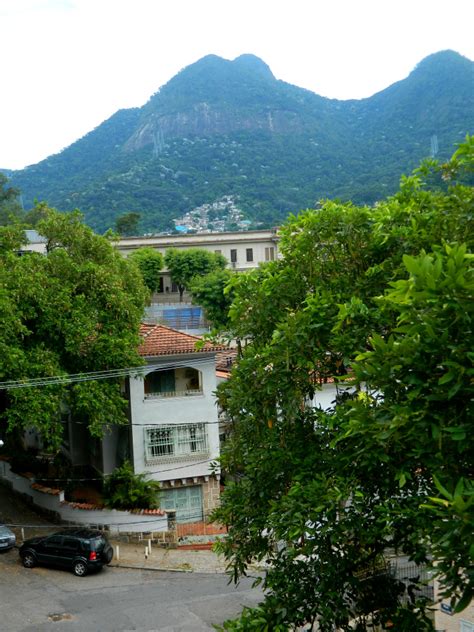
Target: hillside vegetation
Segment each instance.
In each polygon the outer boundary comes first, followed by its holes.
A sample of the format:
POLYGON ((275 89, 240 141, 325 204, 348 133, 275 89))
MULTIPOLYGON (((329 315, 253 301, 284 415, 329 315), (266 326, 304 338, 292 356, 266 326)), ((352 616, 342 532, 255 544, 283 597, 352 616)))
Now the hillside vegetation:
POLYGON ((313 206, 322 198, 350 199, 359 204, 371 204, 398 189, 400 173, 408 173, 424 158, 435 152, 437 158, 445 161, 474 126, 474 63, 454 52, 444 51, 427 57, 405 79, 366 99, 342 101, 328 99, 276 79, 265 62, 249 54, 230 61, 211 55, 182 70, 140 108, 122 110, 65 150, 21 171, 12 172, 12 183, 21 189, 26 207, 32 206, 35 197, 63 210, 81 209, 91 227, 101 232, 114 225, 117 217, 132 210, 141 214, 140 231, 153 232, 173 228, 172 219, 202 204, 211 203, 225 195, 233 196, 248 219, 262 226, 280 223, 291 212, 313 206))

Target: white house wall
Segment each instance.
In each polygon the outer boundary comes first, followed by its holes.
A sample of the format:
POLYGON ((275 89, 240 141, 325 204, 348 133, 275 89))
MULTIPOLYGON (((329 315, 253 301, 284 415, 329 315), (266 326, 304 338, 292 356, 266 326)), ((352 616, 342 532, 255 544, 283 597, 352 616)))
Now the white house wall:
POLYGON ((171 367, 177 360, 189 367, 198 369, 201 373, 203 394, 179 397, 145 398, 143 378, 130 378, 130 397, 131 407, 133 460, 135 471, 148 473, 153 480, 166 481, 174 479, 185 479, 211 475, 210 461, 219 457, 219 439, 217 409, 213 393, 216 388, 215 363, 213 355, 193 354, 194 358, 186 360, 180 357, 152 360, 155 365, 159 363, 162 368, 171 367), (177 461, 147 464, 145 460, 144 427, 160 424, 167 425, 187 424, 206 423, 209 454, 200 458, 186 460, 182 458, 177 461))

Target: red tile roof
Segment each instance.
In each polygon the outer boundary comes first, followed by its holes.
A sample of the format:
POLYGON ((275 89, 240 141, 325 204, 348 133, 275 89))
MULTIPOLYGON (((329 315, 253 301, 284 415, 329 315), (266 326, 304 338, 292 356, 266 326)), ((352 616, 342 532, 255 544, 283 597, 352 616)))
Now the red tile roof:
POLYGON ((200 353, 221 351, 225 347, 206 342, 201 349, 196 349, 196 344, 200 339, 199 337, 184 333, 163 325, 158 325, 142 324, 140 331, 143 341, 138 350, 140 355, 148 357, 153 356, 172 355, 190 353, 200 353))
POLYGON ((237 348, 229 348, 218 352, 216 356, 216 367, 217 371, 225 372, 230 373, 233 365, 237 359, 238 353, 237 348))

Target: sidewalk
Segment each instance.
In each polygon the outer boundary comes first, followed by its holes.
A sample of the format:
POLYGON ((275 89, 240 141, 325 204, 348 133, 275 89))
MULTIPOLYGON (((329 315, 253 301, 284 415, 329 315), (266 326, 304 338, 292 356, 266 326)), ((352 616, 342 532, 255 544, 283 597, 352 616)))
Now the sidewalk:
POLYGON ((199 550, 187 549, 171 549, 152 544, 147 556, 145 554, 145 548, 149 542, 145 540, 140 543, 130 543, 116 542, 112 540, 111 543, 114 549, 114 557, 110 565, 116 567, 166 571, 212 573, 225 573, 226 565, 224 558, 218 555, 209 549, 199 550))

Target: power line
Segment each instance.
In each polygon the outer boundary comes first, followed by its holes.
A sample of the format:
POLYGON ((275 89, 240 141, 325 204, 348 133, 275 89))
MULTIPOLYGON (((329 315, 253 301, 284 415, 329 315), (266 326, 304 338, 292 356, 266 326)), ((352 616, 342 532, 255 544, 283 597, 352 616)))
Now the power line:
MULTIPOLYGON (((196 465, 200 465, 208 463, 217 463, 218 456, 214 458, 207 459, 200 461, 195 461, 189 462, 185 465, 183 465, 156 470, 153 470, 142 472, 147 475, 158 474, 180 470, 192 467, 196 465)), ((113 474, 104 475, 101 477, 91 477, 69 478, 46 478, 40 475, 35 476, 35 481, 46 482, 75 482, 102 481, 113 474)), ((24 480, 24 477, 16 475, 13 478, 24 480)), ((184 478, 192 478, 195 476, 203 476, 202 474, 200 475, 190 475, 184 478)))
POLYGON ((121 377, 130 376, 134 374, 139 377, 144 377, 145 373, 157 371, 164 371, 179 368, 184 368, 188 367, 193 368, 197 365, 200 366, 208 363, 208 359, 204 358, 193 358, 191 366, 189 360, 185 360, 155 364, 147 364, 139 366, 90 372, 64 374, 52 376, 46 376, 35 378, 27 378, 20 380, 13 380, 0 382, 0 390, 58 385, 105 379, 110 379, 121 377))

